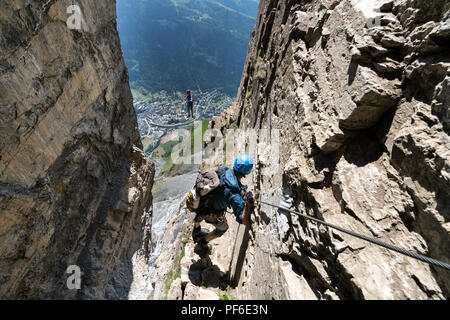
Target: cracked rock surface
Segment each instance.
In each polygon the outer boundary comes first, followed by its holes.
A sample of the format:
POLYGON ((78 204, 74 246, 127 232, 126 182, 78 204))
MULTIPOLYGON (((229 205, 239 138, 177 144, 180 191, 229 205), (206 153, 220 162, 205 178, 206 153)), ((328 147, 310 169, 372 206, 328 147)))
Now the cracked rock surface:
MULTIPOLYGON (((223 132, 229 128, 279 129, 280 135, 280 164, 275 173, 261 174, 271 164, 259 156, 250 184, 262 191, 262 200, 276 204, 286 197, 291 199, 293 209, 367 236, 450 263, 450 200, 449 75, 450 59, 448 26, 450 14, 448 1, 381 0, 368 2, 374 7, 359 8, 356 1, 319 0, 305 1, 261 0, 258 20, 252 33, 237 102, 234 107, 213 120, 210 126, 223 132)), ((255 214, 241 279, 236 290, 238 298, 269 299, 448 299, 450 292, 450 274, 446 271, 305 220, 294 214, 279 211, 262 204, 255 214)))
POLYGON ((146 297, 145 278, 151 219, 151 190, 155 168, 143 155, 131 93, 116 26, 115 0, 78 0, 85 22, 81 30, 69 29, 66 23, 68 18, 67 9, 73 2, 64 0, 56 1, 15 0, 0 2, 0 298, 15 299, 90 299, 146 297), (66 283, 70 275, 65 272, 70 265, 77 265, 82 273, 80 290, 70 290, 66 283), (136 286, 135 281, 141 281, 144 285, 136 286))

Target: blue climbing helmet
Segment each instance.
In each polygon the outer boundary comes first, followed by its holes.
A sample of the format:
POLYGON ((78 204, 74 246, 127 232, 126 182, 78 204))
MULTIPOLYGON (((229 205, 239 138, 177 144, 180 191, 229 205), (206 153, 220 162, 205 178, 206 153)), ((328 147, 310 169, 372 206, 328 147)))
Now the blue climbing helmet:
POLYGON ((252 159, 249 155, 245 154, 240 154, 236 159, 234 163, 234 170, 239 173, 243 175, 248 175, 252 170, 253 165, 253 161, 252 159))

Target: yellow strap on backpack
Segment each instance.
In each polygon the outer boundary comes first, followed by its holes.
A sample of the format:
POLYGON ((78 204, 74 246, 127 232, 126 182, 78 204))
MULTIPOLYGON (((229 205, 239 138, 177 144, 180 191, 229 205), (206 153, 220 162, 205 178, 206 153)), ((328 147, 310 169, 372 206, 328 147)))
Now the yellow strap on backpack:
POLYGON ((194 205, 194 197, 191 191, 186 197, 186 207, 187 207, 189 211, 194 212, 195 212, 194 205))

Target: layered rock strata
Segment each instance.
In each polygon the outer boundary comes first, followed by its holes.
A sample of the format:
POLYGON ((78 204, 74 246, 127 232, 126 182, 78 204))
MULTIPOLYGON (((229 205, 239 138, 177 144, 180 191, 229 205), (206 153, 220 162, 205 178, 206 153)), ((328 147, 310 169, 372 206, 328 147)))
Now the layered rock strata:
POLYGON ((80 10, 74 12, 72 1, 48 1, 19 0, 1 2, 0 9, 0 298, 57 298, 72 299, 127 298, 135 288, 133 284, 133 265, 140 265, 145 272, 151 221, 151 190, 155 168, 143 155, 126 67, 124 63, 116 25, 115 1, 80 0, 75 3, 80 10), (74 289, 67 283, 72 273, 65 273, 71 265, 79 267, 81 274, 81 288, 74 289), (82 19, 77 26, 78 12, 82 19))

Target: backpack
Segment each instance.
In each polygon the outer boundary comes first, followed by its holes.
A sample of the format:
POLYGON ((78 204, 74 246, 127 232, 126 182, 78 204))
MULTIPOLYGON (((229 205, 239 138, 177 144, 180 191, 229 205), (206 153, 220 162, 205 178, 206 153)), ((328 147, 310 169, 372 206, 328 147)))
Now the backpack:
POLYGON ((219 177, 225 172, 225 168, 221 170, 212 170, 201 173, 198 174, 195 185, 191 191, 186 197, 186 205, 190 212, 196 212, 200 208, 210 208, 209 203, 218 190, 223 188, 225 185, 219 177))

